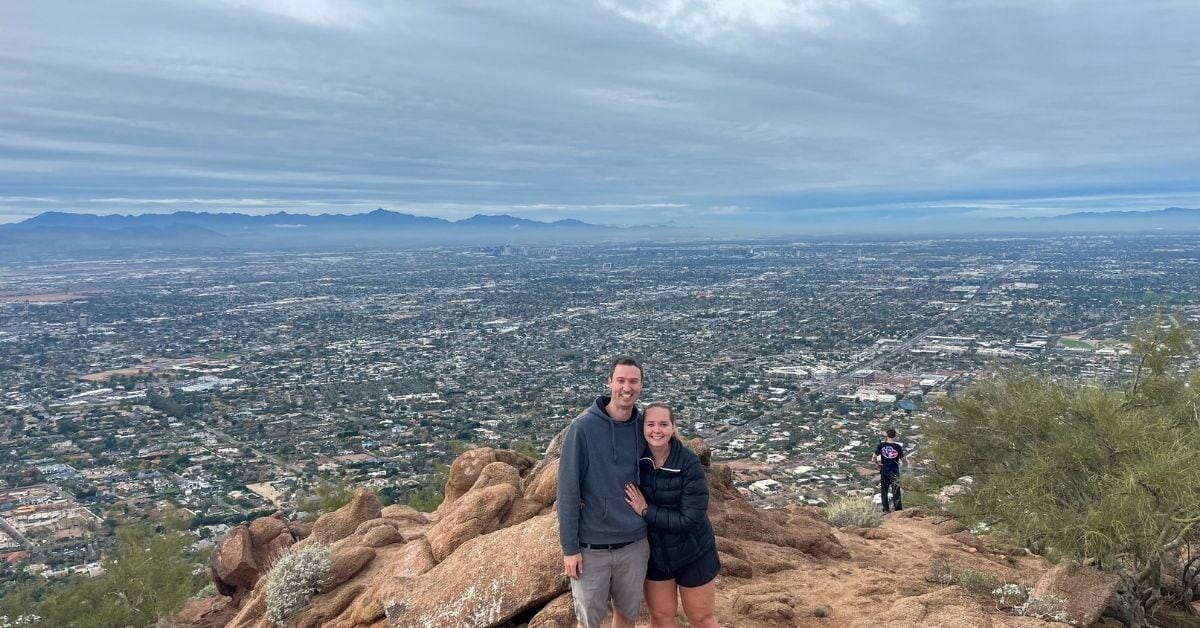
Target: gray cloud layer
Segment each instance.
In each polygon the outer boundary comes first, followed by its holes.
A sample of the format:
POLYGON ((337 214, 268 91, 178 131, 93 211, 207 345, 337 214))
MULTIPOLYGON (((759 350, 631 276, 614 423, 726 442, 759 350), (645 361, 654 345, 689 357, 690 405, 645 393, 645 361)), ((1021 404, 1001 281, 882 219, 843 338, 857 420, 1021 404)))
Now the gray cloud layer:
POLYGON ((809 0, 602 0, 598 2, 354 2, 343 0, 178 0, 173 2, 4 3, 0 10, 0 222, 52 209, 102 213, 189 210, 352 212, 382 207, 455 218, 482 211, 620 222, 691 221, 829 209, 935 207, 951 213, 1036 214, 1082 209, 1141 209, 1200 204, 1200 43, 1200 4, 1193 2, 933 2, 809 0))

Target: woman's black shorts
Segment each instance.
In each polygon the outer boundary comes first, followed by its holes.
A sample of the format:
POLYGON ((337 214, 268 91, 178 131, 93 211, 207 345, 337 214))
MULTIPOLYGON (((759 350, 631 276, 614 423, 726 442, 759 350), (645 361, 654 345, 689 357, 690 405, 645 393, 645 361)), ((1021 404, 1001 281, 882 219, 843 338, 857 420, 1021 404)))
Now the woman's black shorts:
POLYGON ((674 570, 667 570, 661 569, 651 561, 647 569, 646 580, 661 581, 674 579, 677 585, 683 587, 697 587, 708 583, 716 577, 720 569, 718 552, 715 545, 694 560, 674 570))

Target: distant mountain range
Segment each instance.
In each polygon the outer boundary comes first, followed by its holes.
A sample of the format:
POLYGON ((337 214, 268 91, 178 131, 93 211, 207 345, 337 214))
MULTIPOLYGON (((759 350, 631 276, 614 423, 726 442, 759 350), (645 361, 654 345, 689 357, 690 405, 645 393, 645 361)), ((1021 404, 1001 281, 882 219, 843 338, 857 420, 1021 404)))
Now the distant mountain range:
POLYGON ((708 230, 672 225, 621 228, 592 224, 573 219, 545 222, 504 215, 476 215, 458 222, 379 209, 361 214, 294 214, 283 212, 266 215, 180 211, 168 214, 108 215, 47 212, 19 223, 0 225, 0 251, 102 251, 143 249, 168 250, 340 247, 368 247, 398 245, 544 243, 627 241, 664 237, 716 237, 737 235, 819 236, 850 232, 865 235, 889 233, 898 236, 952 234, 1003 234, 1200 232, 1200 209, 1175 207, 1154 211, 1084 212, 1041 218, 1003 218, 967 221, 951 216, 933 223, 904 221, 900 215, 859 219, 851 223, 832 217, 827 223, 815 222, 800 211, 794 225, 776 222, 766 226, 742 222, 708 230))
POLYGON ((1172 207, 1154 211, 1129 211, 1081 212, 1048 217, 1028 218, 1000 218, 993 221, 998 224, 1007 226, 1050 227, 1056 230, 1085 228, 1088 232, 1096 229, 1122 231, 1141 231, 1174 230, 1194 231, 1200 228, 1200 209, 1193 208, 1172 207))
POLYGON ((591 224, 573 219, 545 222, 504 215, 476 215, 463 220, 455 221, 378 209, 369 213, 308 215, 282 212, 266 215, 180 211, 168 214, 98 215, 57 212, 47 212, 18 223, 0 226, 0 245, 53 249, 66 248, 186 246, 190 247, 244 248, 258 246, 369 246, 399 243, 409 244, 458 242, 463 243, 565 242, 620 231, 615 228, 591 224))

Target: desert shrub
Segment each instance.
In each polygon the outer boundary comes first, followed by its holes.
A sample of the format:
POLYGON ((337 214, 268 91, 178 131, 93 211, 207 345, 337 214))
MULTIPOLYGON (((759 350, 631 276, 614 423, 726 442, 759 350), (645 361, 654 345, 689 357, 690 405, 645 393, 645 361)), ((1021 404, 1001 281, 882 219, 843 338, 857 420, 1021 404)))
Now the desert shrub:
POLYGON ((958 571, 951 567, 942 556, 936 554, 930 564, 930 569, 925 581, 947 586, 957 584, 972 594, 983 597, 994 597, 1002 582, 994 573, 969 569, 958 571))
POLYGON ((202 588, 194 593, 189 599, 192 600, 198 600, 214 596, 219 594, 214 584, 210 581, 202 588))
POLYGON ((16 616, 12 618, 5 616, 0 616, 0 628, 32 628, 41 626, 42 618, 33 613, 16 616))
POLYGON ((987 521, 995 532, 1039 553, 1109 569, 1121 575, 1124 594, 1113 606, 1129 626, 1143 627, 1163 601, 1162 578, 1164 562, 1200 525, 1200 482, 1195 481, 1195 461, 1200 458, 1200 372, 1181 377, 1176 364, 1193 350, 1191 332, 1160 319, 1143 324, 1133 342, 1133 379, 1121 387, 1067 384, 1018 372, 973 383, 962 396, 942 402, 943 414, 925 423, 932 472, 947 482, 968 474, 974 478, 973 490, 953 502, 949 508, 968 522, 987 521))
POLYGON ((1006 610, 1017 615, 1031 617, 1048 621, 1063 622, 1067 620, 1063 600, 1055 596, 1040 597, 1032 595, 1030 590, 1020 584, 1012 583, 1006 583, 992 590, 990 594, 999 610, 1006 610))
POLYGON ((1054 596, 1041 597, 1029 595, 1025 602, 1013 608, 1015 614, 1053 622, 1066 622, 1067 617, 1062 600, 1054 596))
POLYGON ((997 609, 1001 610, 1012 609, 1025 603, 1029 597, 1029 593, 1027 589, 1019 584, 1011 583, 1007 583, 998 587, 991 591, 991 596, 996 602, 997 609))
POLYGON ((958 574, 956 581, 959 585, 973 594, 983 596, 989 595, 996 588, 999 583, 998 578, 993 574, 988 572, 972 570, 966 570, 958 574))
POLYGON ((835 527, 851 526, 864 527, 878 527, 882 522, 882 514, 870 501, 854 497, 837 497, 824 510, 824 517, 835 527))
POLYGON ((954 583, 957 579, 957 575, 942 556, 935 555, 930 564, 929 574, 925 577, 928 582, 944 585, 949 585, 954 583))
POLYGON ((284 554, 276 562, 266 577, 265 594, 267 620, 278 626, 284 626, 294 617, 296 613, 307 605, 313 596, 321 591, 322 583, 331 567, 329 546, 314 543, 284 554))

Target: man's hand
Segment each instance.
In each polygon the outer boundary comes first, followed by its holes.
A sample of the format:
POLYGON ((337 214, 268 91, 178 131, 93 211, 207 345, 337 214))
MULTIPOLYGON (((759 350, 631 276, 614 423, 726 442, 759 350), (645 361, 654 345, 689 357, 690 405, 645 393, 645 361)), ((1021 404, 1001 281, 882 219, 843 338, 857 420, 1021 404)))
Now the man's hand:
POLYGON ((564 556, 563 561, 565 574, 572 579, 579 579, 583 571, 583 558, 581 553, 573 555, 564 556))

